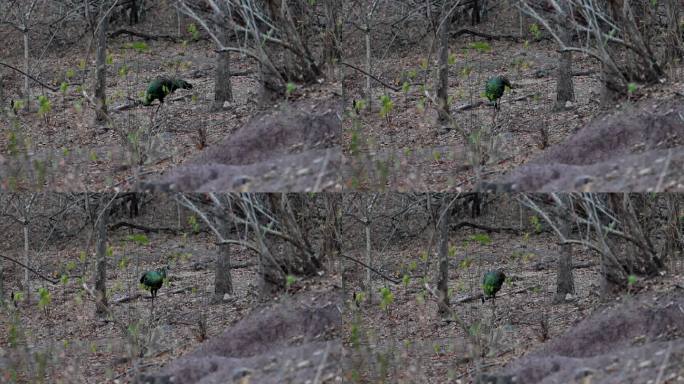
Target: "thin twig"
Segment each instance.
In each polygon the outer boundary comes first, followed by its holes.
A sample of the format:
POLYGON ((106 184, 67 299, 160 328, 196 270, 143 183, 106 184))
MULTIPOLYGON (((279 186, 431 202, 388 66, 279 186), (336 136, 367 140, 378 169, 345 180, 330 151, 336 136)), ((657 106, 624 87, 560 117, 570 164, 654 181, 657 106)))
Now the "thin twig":
POLYGON ((15 263, 32 272, 41 278, 53 284, 57 284, 60 282, 57 280, 53 280, 45 276, 39 272, 32 268, 16 260, 6 256, 0 254, 0 257, 15 263))
POLYGON ((395 87, 381 80, 375 76, 369 73, 364 70, 346 62, 342 62, 340 63, 360 72, 373 79, 377 82, 390 89, 396 92, 400 91, 401 89, 402 88, 395 87))
POLYGON ((388 276, 374 268, 368 265, 361 261, 351 257, 344 254, 340 255, 349 260, 359 264, 368 269, 387 280, 395 284, 399 284, 402 282, 400 281, 392 278, 388 276))
POLYGON ((20 73, 28 77, 38 83, 44 87, 49 89, 54 92, 56 92, 60 89, 52 87, 44 83, 31 75, 26 73, 21 70, 14 67, 8 64, 1 62, 0 61, 0 65, 2 65, 20 73))
POLYGON ((117 30, 110 33, 108 37, 113 38, 123 34, 129 35, 142 38, 145 40, 158 40, 160 39, 169 40, 177 43, 178 39, 176 36, 162 34, 160 35, 153 35, 149 34, 124 28, 121 28, 117 30))

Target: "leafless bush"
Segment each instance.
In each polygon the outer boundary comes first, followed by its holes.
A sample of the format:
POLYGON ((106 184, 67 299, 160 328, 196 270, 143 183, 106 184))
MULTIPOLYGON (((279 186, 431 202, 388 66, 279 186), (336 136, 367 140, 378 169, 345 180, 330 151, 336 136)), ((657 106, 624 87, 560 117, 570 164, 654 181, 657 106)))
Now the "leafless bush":
POLYGON ((554 38, 559 44, 562 51, 576 51, 595 57, 602 65, 605 88, 604 102, 617 96, 627 94, 631 82, 655 83, 666 77, 664 69, 681 51, 682 46, 679 22, 679 0, 671 0, 652 2, 637 0, 520 0, 518 6, 526 13, 538 21, 554 38), (564 38, 564 31, 567 27, 573 31, 574 38, 570 39, 564 38))
POLYGON ((668 222, 673 223, 672 213, 679 199, 674 195, 612 194, 571 194, 563 195, 552 194, 548 195, 521 195, 521 202, 534 211, 553 228, 561 244, 575 244, 595 251, 601 257, 603 293, 628 287, 632 276, 655 276, 665 270, 665 262, 672 256, 663 251, 676 248, 677 236, 667 236, 668 222), (566 233, 561 229, 564 220, 571 220, 574 230, 566 233), (552 214, 549 205, 555 206, 552 214))
MULTIPOLYGON (((206 1, 180 0, 176 3, 179 9, 199 23, 217 45, 217 49, 222 52, 235 52, 255 59, 260 65, 263 96, 269 98, 285 96, 287 83, 293 81, 312 83, 321 77, 322 73, 319 63, 323 62, 314 51, 316 31, 318 23, 316 13, 318 6, 304 0, 290 1, 271 1, 263 2, 247 0, 210 0, 206 1), (233 40, 229 42, 223 37, 226 31, 231 31, 233 40)), ((333 7, 335 2, 331 1, 322 6, 333 7)))

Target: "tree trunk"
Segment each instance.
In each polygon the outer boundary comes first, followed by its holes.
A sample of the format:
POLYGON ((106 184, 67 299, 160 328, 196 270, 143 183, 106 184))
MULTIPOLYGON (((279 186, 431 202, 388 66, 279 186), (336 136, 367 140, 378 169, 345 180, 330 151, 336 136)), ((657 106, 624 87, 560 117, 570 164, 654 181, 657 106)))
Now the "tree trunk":
MULTIPOLYGON (((572 71, 572 51, 562 51, 560 55, 557 74, 557 96, 554 110, 558 111, 564 109, 567 102, 575 100, 572 71)), ((570 45, 571 31, 567 28, 563 28, 561 37, 564 45, 570 45)))
POLYGON ((447 14, 446 3, 437 19, 438 31, 437 31, 439 42, 439 61, 438 65, 439 67, 436 93, 438 106, 438 124, 443 126, 449 122, 448 86, 448 36, 450 23, 446 20, 447 14))
MULTIPOLYGON (((232 295, 234 291, 233 290, 231 271, 230 244, 219 244, 219 254, 215 263, 215 272, 214 295, 212 299, 212 303, 220 303, 225 295, 226 294, 232 295)), ((218 229, 224 238, 228 238, 230 233, 229 223, 227 219, 226 214, 217 208, 214 212, 218 226, 218 229)))
POLYGON ((449 221, 450 217, 448 210, 448 208, 450 198, 443 197, 442 205, 438 219, 439 237, 439 249, 438 253, 439 261, 439 270, 437 282, 437 290, 439 295, 438 302, 438 312, 441 317, 446 317, 450 312, 448 290, 448 273, 449 269, 448 250, 449 221))
MULTIPOLYGON (((212 302, 217 303, 221 302, 225 294, 233 294, 233 288, 231 275, 230 244, 221 244, 219 247, 219 254, 215 266, 215 273, 214 296, 212 302)), ((227 233, 226 225, 224 223, 222 232, 227 233)))
MULTIPOLYGON (((366 259, 365 261, 366 265, 372 267, 371 237, 370 218, 366 217, 364 220, 364 225, 366 245, 366 259)), ((371 270, 368 268, 366 268, 366 285, 365 289, 367 293, 369 302, 371 302, 373 294, 372 277, 371 270)))
MULTIPOLYGON (((214 101, 212 106, 212 110, 215 111, 222 109, 225 102, 232 102, 233 98, 231 82, 230 61, 230 56, 228 51, 223 52, 218 52, 217 59, 215 77, 215 84, 214 101)), ((228 31, 224 24, 220 33, 221 42, 224 46, 228 44, 228 31)))
POLYGON ((325 194, 326 213, 325 228, 322 250, 322 257, 330 265, 335 263, 341 253, 340 231, 339 208, 341 196, 337 194, 325 194))
MULTIPOLYGON (((29 33, 26 27, 23 32, 24 54, 24 71, 27 75, 30 73, 29 52, 29 33)), ((24 96, 25 104, 24 108, 26 111, 30 111, 30 102, 31 98, 30 87, 30 79, 26 74, 24 77, 24 96)))
POLYGON ((684 234, 682 234, 680 228, 684 228, 684 216, 680 216, 681 209, 679 200, 677 194, 667 194, 667 217, 666 234, 661 253, 666 260, 663 262, 669 262, 669 272, 675 274, 680 274, 682 273, 680 260, 684 260, 684 248, 682 244, 684 234))
POLYGON ((101 122, 105 121, 107 116, 106 93, 106 53, 107 35, 106 35, 108 24, 109 15, 106 12, 102 17, 101 21, 97 30, 97 43, 96 66, 96 79, 94 92, 96 105, 96 122, 101 122))
MULTIPOLYGON (((268 0, 266 5, 271 21, 281 29, 281 38, 288 48, 276 46, 266 47, 260 43, 260 50, 266 61, 270 62, 280 74, 281 82, 297 81, 312 84, 320 78, 321 72, 312 53, 307 45, 306 38, 307 21, 299 15, 304 15, 305 9, 293 9, 292 6, 296 6, 297 2, 291 2, 279 0, 268 0)), ((285 95, 285 86, 283 82, 282 89, 277 89, 280 97, 285 95)))
MULTIPOLYGON (((575 295, 573 270, 572 251, 572 244, 560 244, 560 256, 557 263, 557 289, 554 302, 559 303, 564 302, 567 294, 575 295)), ((561 218, 562 221, 560 230, 565 238, 570 238, 571 234, 571 222, 566 218, 561 218)))
POLYGON ((107 302, 106 291, 106 259, 107 237, 107 228, 108 210, 106 207, 104 212, 101 214, 97 223, 97 239, 96 262, 96 268, 94 276, 94 285, 96 296, 96 316, 100 317, 106 313, 107 302))
MULTIPOLYGON (((273 72, 273 70, 264 64, 259 64, 259 71, 261 84, 260 95, 260 104, 263 106, 269 106, 282 97, 285 93, 285 86, 279 74, 273 72)), ((268 58, 263 59, 268 61, 268 58)))
POLYGON ((0 306, 4 306, 5 293, 4 292, 4 260, 0 260, 0 306))
POLYGON ((633 195, 616 193, 606 195, 605 198, 612 215, 610 219, 620 223, 620 229, 630 240, 612 235, 608 235, 599 227, 606 224, 593 225, 600 231, 605 233, 598 233, 598 244, 602 250, 601 266, 603 275, 602 288, 602 294, 608 294, 621 291, 628 286, 628 276, 633 275, 638 275, 650 277, 658 275, 664 266, 662 260, 653 247, 647 227, 649 214, 643 214, 650 209, 648 198, 637 194, 633 195), (638 205, 637 209, 633 205, 638 205))
POLYGON ((5 99, 5 94, 4 90, 5 86, 5 79, 2 68, 0 70, 0 115, 5 115, 6 108, 5 107, 6 104, 5 99))
POLYGON ((259 241, 260 247, 259 259, 260 283, 260 297, 264 299, 268 298, 276 292, 284 287, 286 282, 286 275, 280 265, 278 265, 274 256, 262 237, 259 241))
MULTIPOLYGON (((370 27, 367 23, 364 30, 365 47, 366 51, 365 60, 365 69, 368 74, 372 73, 372 57, 371 44, 370 27)), ((366 95, 366 108, 369 112, 372 110, 373 96, 371 84, 371 77, 367 75, 366 78, 365 91, 366 95)))
POLYGON ((651 240, 646 219, 650 216, 648 213, 651 209, 649 198, 639 194, 631 195, 626 194, 610 194, 609 200, 611 207, 615 213, 616 217, 623 225, 623 230, 629 237, 633 239, 633 242, 623 242, 626 244, 622 248, 625 254, 624 263, 624 269, 631 273, 648 276, 657 276, 664 266, 662 260, 655 249, 651 240))
POLYGON ((341 31, 342 22, 340 19, 342 12, 342 0, 327 0, 325 4, 326 18, 327 25, 326 36, 324 40, 324 52, 323 56, 327 75, 328 80, 335 79, 335 71, 341 59, 341 50, 340 46, 342 30, 341 31))
POLYGON ((602 64, 602 78, 603 86, 601 90, 601 104, 604 106, 612 106, 619 99, 622 94, 626 93, 625 86, 623 86, 624 81, 617 75, 614 72, 608 65, 602 64))
MULTIPOLYGON (((682 27, 680 23, 680 7, 679 0, 666 0, 666 11, 668 27, 668 33, 666 45, 666 58, 664 62, 671 63, 675 60, 679 59, 681 64, 681 58, 684 53, 684 44, 682 40, 683 37, 682 32, 682 27)), ((673 64, 678 65, 677 60, 673 64)))
MULTIPOLYGON (((30 267, 30 261, 29 238, 29 225, 28 220, 25 220, 23 225, 24 245, 24 264, 30 267)), ((28 303, 32 302, 31 301, 30 274, 28 269, 24 267, 24 274, 25 294, 27 302, 28 303)))
POLYGON ((520 7, 519 9, 519 35, 521 39, 525 39, 527 32, 528 28, 527 27, 527 19, 524 13, 520 7))
POLYGON ((306 233, 306 225, 307 220, 301 216, 296 216, 295 211, 303 213, 308 211, 308 207, 298 198, 298 194, 289 195, 284 193, 270 193, 269 198, 273 211, 280 220, 282 225, 282 232, 291 240, 287 245, 293 250, 289 253, 290 257, 281 257, 278 261, 285 271, 296 271, 301 274, 308 276, 314 276, 322 267, 320 256, 314 250, 310 243, 306 233), (292 209, 293 203, 297 209, 292 209))
POLYGON ((480 17, 481 10, 480 9, 480 4, 479 0, 472 0, 472 8, 471 23, 473 26, 480 23, 481 22, 480 17))
POLYGON ((138 1, 140 0, 129 0, 130 2, 129 13, 130 11, 129 18, 129 25, 134 25, 138 23, 139 22, 138 15, 138 8, 139 6, 138 1))
POLYGON ((182 13, 180 10, 180 8, 176 8, 177 26, 176 24, 177 30, 177 36, 179 39, 182 38, 183 31, 182 28, 182 13))
POLYGON ((250 225, 253 230, 254 240, 259 251, 259 266, 258 270, 260 279, 259 282, 259 294, 262 299, 268 298, 275 292, 285 286, 286 280, 286 274, 289 270, 285 270, 280 263, 280 261, 275 258, 268 245, 265 231, 262 229, 258 219, 248 205, 242 205, 243 212, 248 213, 250 225))

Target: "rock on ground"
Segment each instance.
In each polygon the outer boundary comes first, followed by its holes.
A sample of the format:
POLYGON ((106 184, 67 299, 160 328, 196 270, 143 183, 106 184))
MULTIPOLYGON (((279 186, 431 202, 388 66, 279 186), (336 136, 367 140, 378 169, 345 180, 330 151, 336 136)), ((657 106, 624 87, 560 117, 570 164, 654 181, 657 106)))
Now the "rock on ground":
POLYGON ((533 384, 578 383, 606 384, 621 383, 646 383, 659 377, 663 383, 667 377, 684 380, 684 296, 680 290, 675 294, 655 296, 651 293, 629 298, 623 303, 614 308, 607 308, 596 313, 578 324, 563 335, 551 340, 539 349, 511 363, 501 372, 494 374, 483 374, 478 379, 478 383, 518 383, 533 384))
POLYGON ((254 118, 221 143, 209 148, 196 157, 170 172, 162 178, 143 182, 137 188, 143 190, 180 191, 276 191, 281 192, 290 191, 335 190, 340 189, 339 165, 343 157, 339 141, 341 137, 341 103, 336 99, 318 101, 306 100, 282 104, 254 118))
POLYGON ((332 293, 312 301, 293 302, 293 298, 254 312, 237 323, 221 335, 205 342, 196 350, 172 362, 159 372, 142 374, 135 381, 140 384, 193 383, 203 384, 240 382, 243 377, 250 376, 245 382, 256 383, 304 383, 318 377, 320 383, 331 382, 341 376, 340 363, 342 348, 337 332, 341 326, 341 316, 339 298, 332 293))
POLYGON ((564 142, 549 149, 539 157, 515 169, 508 175, 493 183, 482 183, 478 189, 496 191, 534 191, 545 192, 568 191, 591 191, 614 192, 629 190, 635 192, 650 192, 657 188, 662 191, 684 191, 684 103, 680 97, 666 101, 645 101, 635 105, 629 105, 618 111, 598 118, 564 142))

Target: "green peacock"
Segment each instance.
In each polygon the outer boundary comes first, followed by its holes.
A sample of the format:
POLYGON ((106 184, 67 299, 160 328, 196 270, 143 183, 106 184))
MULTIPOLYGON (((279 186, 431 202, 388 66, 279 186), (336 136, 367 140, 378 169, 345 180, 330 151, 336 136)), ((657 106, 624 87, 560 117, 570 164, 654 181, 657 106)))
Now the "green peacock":
POLYGON ((140 279, 140 283, 150 290, 153 300, 156 296, 158 290, 162 287, 163 283, 167 276, 167 266, 157 270, 149 271, 145 272, 140 279))
POLYGON ((160 107, 164 102, 164 98, 178 89, 192 89, 193 85, 182 79, 176 78, 161 77, 154 80, 150 83, 146 91, 145 96, 143 101, 143 105, 148 106, 157 98, 160 102, 160 107))
POLYGON ((485 272, 482 284, 484 294, 482 298, 483 304, 486 298, 490 298, 495 299, 496 294, 501 288, 507 276, 500 270, 485 272))
POLYGON ((494 102, 495 109, 499 110, 499 100, 503 95, 506 87, 513 88, 510 82, 505 76, 496 76, 489 79, 486 84, 485 89, 485 95, 490 102, 494 102))

